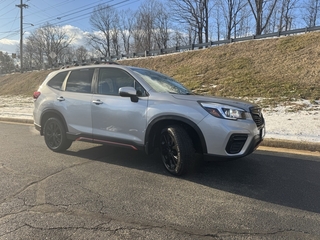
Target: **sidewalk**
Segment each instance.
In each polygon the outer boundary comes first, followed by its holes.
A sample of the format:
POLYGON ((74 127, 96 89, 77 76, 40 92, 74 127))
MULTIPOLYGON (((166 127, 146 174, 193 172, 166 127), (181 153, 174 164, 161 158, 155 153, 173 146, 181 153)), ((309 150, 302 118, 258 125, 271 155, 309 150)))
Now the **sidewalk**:
MULTIPOLYGON (((292 111, 290 106, 282 106, 271 109, 264 109, 264 114, 266 125, 266 134, 265 139, 260 146, 294 149, 299 150, 317 151, 320 152, 320 105, 312 105, 302 102, 303 110, 292 111)), ((33 124, 33 99, 19 96, 14 97, 0 96, 0 121, 18 122, 22 123, 33 124)))

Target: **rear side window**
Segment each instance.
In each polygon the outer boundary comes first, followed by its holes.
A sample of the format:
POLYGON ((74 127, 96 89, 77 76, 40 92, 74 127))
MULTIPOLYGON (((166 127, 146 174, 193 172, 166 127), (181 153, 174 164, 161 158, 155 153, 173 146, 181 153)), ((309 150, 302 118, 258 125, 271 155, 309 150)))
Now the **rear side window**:
POLYGON ((55 89, 60 90, 61 90, 62 85, 68 73, 68 71, 63 72, 59 73, 52 78, 48 83, 47 85, 55 89))
POLYGON ((67 81, 66 90, 66 91, 75 92, 86 93, 90 93, 91 91, 91 87, 92 79, 94 71, 94 68, 90 68, 88 69, 84 69, 72 70, 67 81))

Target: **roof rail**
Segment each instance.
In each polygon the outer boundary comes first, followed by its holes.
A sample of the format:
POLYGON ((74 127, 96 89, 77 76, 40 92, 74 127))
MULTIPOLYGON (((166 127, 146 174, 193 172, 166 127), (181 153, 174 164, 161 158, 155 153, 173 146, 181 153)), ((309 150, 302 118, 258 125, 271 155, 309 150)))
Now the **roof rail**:
POLYGON ((91 59, 91 61, 95 64, 112 64, 119 65, 119 63, 113 61, 109 58, 105 57, 101 57, 97 59, 91 59))
POLYGON ((120 64, 116 62, 111 60, 111 59, 105 57, 102 57, 98 58, 91 58, 90 61, 82 61, 82 62, 80 65, 77 61, 73 61, 72 64, 69 64, 69 62, 66 62, 66 65, 64 65, 59 69, 65 69, 71 67, 83 66, 93 64, 109 64, 120 65, 120 64))

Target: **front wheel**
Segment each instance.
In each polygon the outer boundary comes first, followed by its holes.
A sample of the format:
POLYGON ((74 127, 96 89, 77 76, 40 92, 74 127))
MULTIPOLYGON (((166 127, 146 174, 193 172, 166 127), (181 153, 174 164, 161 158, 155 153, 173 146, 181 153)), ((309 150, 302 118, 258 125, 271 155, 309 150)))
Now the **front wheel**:
POLYGON ((67 140, 65 128, 59 119, 53 117, 48 119, 45 123, 44 128, 44 136, 45 142, 49 149, 56 152, 60 152, 64 151, 70 147, 72 143, 72 141, 68 139, 67 140))
POLYGON ((183 174, 189 170, 194 166, 194 149, 192 141, 188 134, 186 133, 185 129, 177 125, 173 125, 165 128, 161 131, 160 146, 160 151, 162 160, 166 169, 172 174, 178 176, 183 174))

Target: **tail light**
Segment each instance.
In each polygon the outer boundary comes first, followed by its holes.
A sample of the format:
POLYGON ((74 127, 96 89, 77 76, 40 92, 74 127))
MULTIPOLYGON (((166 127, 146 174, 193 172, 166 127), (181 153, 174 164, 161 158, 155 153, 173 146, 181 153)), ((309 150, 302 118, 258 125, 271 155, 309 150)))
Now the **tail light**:
POLYGON ((41 92, 37 91, 36 90, 33 94, 33 98, 36 100, 41 94, 41 92))

